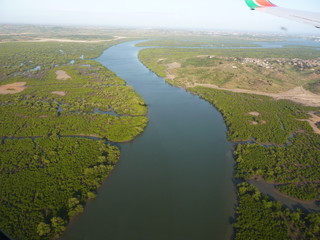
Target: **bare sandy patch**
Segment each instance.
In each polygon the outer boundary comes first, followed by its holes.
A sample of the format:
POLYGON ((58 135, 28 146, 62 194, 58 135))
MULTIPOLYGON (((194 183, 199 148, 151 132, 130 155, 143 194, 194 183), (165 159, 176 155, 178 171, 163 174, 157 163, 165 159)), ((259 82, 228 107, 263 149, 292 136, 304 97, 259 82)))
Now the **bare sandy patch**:
POLYGON ((63 91, 53 91, 50 93, 62 96, 65 96, 67 94, 63 91))
POLYGON ((170 70, 173 69, 179 68, 181 67, 181 63, 176 62, 172 62, 174 63, 167 64, 166 74, 166 78, 172 80, 176 77, 174 74, 170 73, 170 70))
POLYGON ((281 93, 277 94, 273 94, 275 99, 286 99, 309 106, 320 106, 320 95, 315 94, 305 89, 301 86, 297 87, 296 87, 288 91, 281 93))
MULTIPOLYGON (((105 39, 107 40, 102 39, 92 40, 79 40, 63 38, 41 38, 30 40, 20 40, 20 42, 56 42, 79 43, 98 43, 112 41, 119 40, 127 38, 128 37, 122 36, 113 36, 113 38, 111 39, 105 39)), ((4 35, 6 35, 5 33, 4 35)))
MULTIPOLYGON (((80 40, 66 39, 50 38, 40 38, 42 39, 28 40, 22 42, 66 42, 83 43, 98 43, 107 41, 111 41, 109 40, 80 40)), ((115 40, 117 39, 113 39, 111 40, 115 40)))
POLYGON ((277 100, 282 99, 288 100, 307 106, 312 106, 319 107, 320 105, 320 95, 315 94, 303 88, 302 86, 296 87, 288 91, 280 93, 268 93, 250 90, 244 89, 231 89, 219 87, 217 85, 211 84, 204 84, 196 83, 192 85, 188 85, 187 87, 191 87, 200 86, 217 89, 229 91, 237 93, 245 93, 259 95, 268 96, 273 98, 277 100))
POLYGON ((320 130, 317 126, 316 124, 319 122, 320 122, 320 116, 316 115, 315 112, 308 112, 308 114, 312 117, 308 119, 298 119, 301 121, 307 121, 309 123, 313 130, 316 134, 320 134, 320 130))
POLYGON ((167 59, 163 58, 159 58, 157 61, 157 63, 159 63, 167 59))
POLYGON ((250 125, 258 125, 258 122, 254 121, 250 121, 250 125))
POLYGON ((72 78, 64 71, 62 70, 58 70, 55 72, 57 76, 56 77, 57 80, 67 80, 72 78))
POLYGON ((167 64, 167 68, 168 70, 172 69, 179 68, 181 67, 181 63, 176 62, 172 62, 174 63, 167 64))
POLYGON ((260 116, 260 113, 258 112, 250 112, 247 114, 254 116, 260 116))
POLYGON ((4 95, 5 94, 12 94, 22 92, 26 87, 25 88, 26 82, 17 82, 15 83, 3 85, 0 85, 0 94, 4 95))
POLYGON ((216 56, 214 55, 198 55, 197 58, 213 58, 216 56))

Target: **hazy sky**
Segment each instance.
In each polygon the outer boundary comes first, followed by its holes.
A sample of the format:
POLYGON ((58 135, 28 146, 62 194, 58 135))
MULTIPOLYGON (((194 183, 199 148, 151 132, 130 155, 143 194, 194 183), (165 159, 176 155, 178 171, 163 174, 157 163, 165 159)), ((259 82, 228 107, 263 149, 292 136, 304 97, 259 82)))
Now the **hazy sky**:
MULTIPOLYGON (((41 0, 0 0, 0 23, 23 23, 77 25, 93 25, 116 26, 145 27, 193 28, 216 30, 251 30, 281 32, 280 28, 285 27, 290 33, 300 32, 320 35, 320 30, 308 25, 298 23, 288 20, 254 11, 250 11, 243 0, 158 0, 156 1, 150 0, 41 0)), ((320 0, 273 0, 272 2, 283 7, 316 12, 320 12, 320 0)))

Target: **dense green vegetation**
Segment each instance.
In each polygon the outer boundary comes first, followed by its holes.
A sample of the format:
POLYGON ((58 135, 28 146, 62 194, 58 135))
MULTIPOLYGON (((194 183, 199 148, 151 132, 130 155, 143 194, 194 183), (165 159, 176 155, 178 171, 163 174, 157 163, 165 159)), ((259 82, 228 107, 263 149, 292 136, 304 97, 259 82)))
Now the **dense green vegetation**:
POLYGON ((275 240, 290 239, 319 239, 320 235, 320 213, 305 214, 300 211, 292 212, 285 208, 278 202, 272 201, 262 194, 256 189, 253 186, 246 183, 242 183, 238 185, 239 192, 238 194, 239 204, 237 208, 237 221, 234 226, 236 231, 235 238, 237 240, 264 240, 277 239, 275 240))
POLYGON ((60 138, 53 137, 45 138, 12 140, 8 139, 4 141, 0 145, 0 180, 1 184, 0 195, 0 228, 15 239, 49 239, 59 236, 65 228, 66 223, 75 215, 82 212, 86 199, 92 197, 105 178, 113 168, 119 157, 120 153, 117 147, 107 145, 102 141, 96 141, 87 139, 67 138, 60 138))
POLYGON ((279 190, 289 195, 300 199, 307 200, 320 199, 319 184, 320 176, 319 172, 320 166, 320 136, 312 132, 311 128, 307 122, 296 120, 299 119, 308 118, 305 112, 310 109, 291 102, 282 100, 276 101, 270 98, 256 95, 242 94, 200 87, 189 88, 189 91, 196 94, 215 105, 223 115, 228 127, 228 136, 231 141, 237 141, 253 139, 256 143, 239 144, 235 150, 237 164, 236 177, 248 180, 249 179, 258 176, 262 176, 265 180, 275 182, 279 190))
POLYGON ((202 87, 196 87, 187 89, 191 92, 198 95, 209 102, 215 105, 223 115, 228 129, 229 141, 248 141, 251 137, 257 142, 262 143, 285 144, 291 135, 298 132, 312 132, 310 125, 304 121, 299 121, 296 119, 305 119, 309 118, 305 111, 312 108, 302 106, 286 100, 282 100, 276 101, 269 97, 224 91, 202 87))
POLYGON ((252 144, 238 145, 235 153, 237 156, 237 170, 236 177, 245 179, 247 180, 255 176, 261 176, 267 181, 273 181, 280 184, 275 186, 282 192, 299 199, 306 200, 320 199, 320 192, 319 183, 320 175, 319 171, 320 167, 320 136, 316 134, 297 134, 294 138, 290 139, 290 144, 286 147, 277 147, 275 146, 267 148, 258 144, 252 144))
POLYGON ((104 49, 105 49, 112 44, 100 43, 101 44, 84 43, 75 43, 43 42, 22 42, 18 43, 10 42, 0 44, 0 80, 4 80, 13 75, 31 75, 35 75, 38 71, 29 71, 39 66, 40 66, 42 70, 52 68, 58 65, 67 63, 73 60, 77 62, 84 57, 87 59, 98 57, 104 49))
MULTIPOLYGON (((10 95, 0 95, 2 117, 1 136, 49 136, 53 134, 64 135, 75 135, 79 134, 90 135, 95 135, 106 138, 110 140, 120 142, 132 140, 136 135, 142 132, 147 122, 145 115, 147 110, 146 106, 142 98, 136 94, 131 86, 124 86, 124 81, 96 62, 87 60, 81 63, 72 65, 53 68, 42 75, 39 79, 33 78, 22 78, 27 83, 27 87, 23 92, 10 95), (57 79, 57 70, 66 72, 71 79, 63 80, 57 79), (104 111, 114 112, 119 115, 103 114, 94 113, 95 108, 104 111), (54 94, 56 92, 63 92, 65 96, 54 94)), ((10 79, 10 82, 17 81, 16 77, 10 79)))
POLYGON ((120 156, 119 148, 91 138, 92 136, 117 142, 130 141, 143 131, 147 123, 147 107, 143 99, 123 80, 97 62, 85 59, 97 57, 102 51, 116 42, 102 43, 28 43, 0 43, 0 94, 0 164, 0 229, 15 239, 55 239, 59 237, 72 217, 82 212, 87 199, 94 198, 99 187, 114 167, 120 156), (9 87, 11 94, 3 93, 4 85, 18 82, 26 82, 21 92, 14 92, 14 87, 9 87), (90 139, 80 138, 84 136, 90 139))

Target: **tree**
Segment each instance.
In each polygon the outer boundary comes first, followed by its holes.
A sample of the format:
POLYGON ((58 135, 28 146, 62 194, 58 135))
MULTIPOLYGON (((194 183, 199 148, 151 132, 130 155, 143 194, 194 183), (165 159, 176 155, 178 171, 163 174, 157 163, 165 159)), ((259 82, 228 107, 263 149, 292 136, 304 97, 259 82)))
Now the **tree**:
POLYGON ((44 236, 50 233, 51 229, 50 230, 50 225, 43 222, 40 222, 37 227, 37 232, 39 235, 40 236, 44 236))
POLYGON ((51 222, 52 230, 55 234, 56 236, 54 237, 59 237, 61 234, 65 229, 65 221, 60 217, 53 217, 52 219, 51 217, 51 222))
POLYGON ((68 205, 69 209, 71 209, 75 207, 75 206, 79 204, 79 200, 76 198, 70 198, 68 201, 68 205))
POLYGON ((68 215, 70 218, 79 213, 82 213, 83 211, 83 207, 80 203, 79 205, 79 200, 76 198, 70 198, 68 201, 68 206, 69 208, 68 215))

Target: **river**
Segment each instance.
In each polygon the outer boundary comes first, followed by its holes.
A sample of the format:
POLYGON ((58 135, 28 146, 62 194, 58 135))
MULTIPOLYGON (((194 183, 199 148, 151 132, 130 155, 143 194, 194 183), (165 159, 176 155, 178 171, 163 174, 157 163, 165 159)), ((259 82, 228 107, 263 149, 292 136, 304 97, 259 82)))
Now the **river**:
POLYGON ((121 158, 115 169, 105 182, 100 189, 96 199, 88 203, 84 213, 70 223, 62 239, 90 240, 95 239, 122 240, 195 240, 230 239, 232 232, 231 222, 234 214, 235 196, 235 188, 232 180, 233 166, 232 144, 227 141, 226 136, 227 129, 220 113, 206 101, 179 88, 172 87, 145 67, 138 59, 137 55, 142 48, 133 46, 140 41, 133 41, 120 44, 107 49, 97 60, 122 78, 138 92, 145 100, 149 108, 148 116, 149 122, 145 131, 132 142, 121 144, 121 158))

